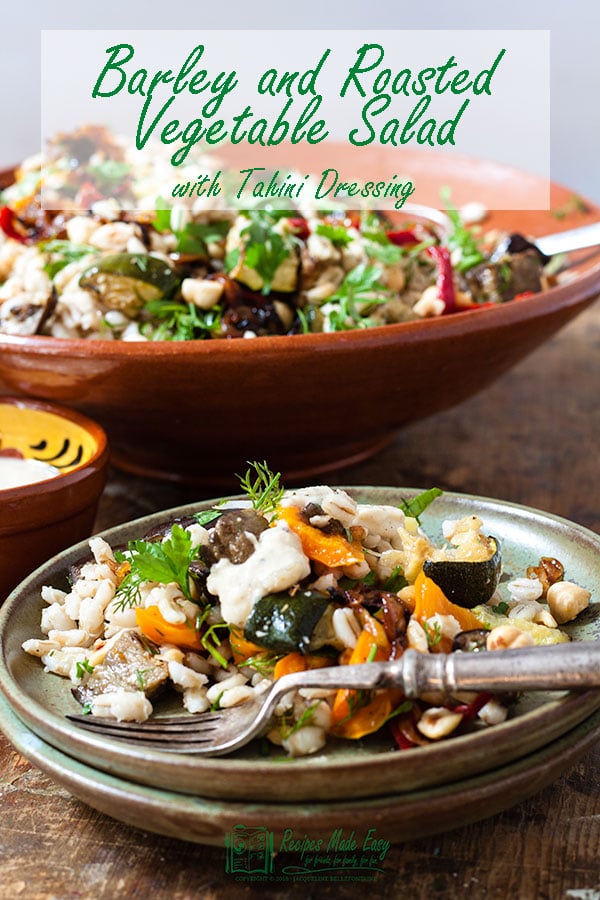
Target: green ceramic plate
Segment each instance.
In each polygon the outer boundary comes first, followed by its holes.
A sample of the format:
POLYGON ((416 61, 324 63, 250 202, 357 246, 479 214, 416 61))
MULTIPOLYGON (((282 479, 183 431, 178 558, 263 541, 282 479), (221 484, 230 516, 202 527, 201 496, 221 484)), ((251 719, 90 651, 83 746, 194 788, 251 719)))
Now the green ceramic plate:
MULTIPOLYGON (((122 742, 96 737, 65 719, 65 714, 80 710, 65 679, 44 673, 39 661, 21 651, 22 641, 39 634, 42 584, 63 585, 67 567, 87 553, 85 542, 51 560, 17 588, 0 611, 0 687, 13 709, 35 734, 54 747, 94 767, 136 782, 206 797, 264 801, 286 799, 306 801, 382 796, 455 782, 526 756, 571 730, 600 707, 600 692, 527 694, 516 707, 513 717, 504 724, 406 752, 394 751, 388 734, 354 742, 333 742, 321 754, 296 760, 262 757, 255 745, 226 758, 209 759, 130 747, 122 742)), ((545 555, 554 555, 564 563, 566 577, 587 586, 595 598, 600 598, 600 538, 589 531, 545 513, 497 501, 448 493, 439 498, 423 515, 423 526, 437 540, 441 540, 441 521, 475 512, 483 519, 486 530, 502 540, 505 582, 545 555)), ((209 502, 166 511, 107 531, 103 536, 113 545, 122 544, 160 522, 207 507, 209 502)), ((406 488, 351 488, 353 495, 362 502, 394 504, 416 492, 406 488)), ((597 600, 570 630, 574 640, 600 639, 600 607, 597 600)))
MULTIPOLYGON (((600 712, 596 712, 560 738, 522 759, 486 773, 444 785, 397 795, 390 790, 387 797, 354 799, 316 803, 262 803, 201 798, 136 784, 90 767, 44 742, 16 716, 0 694, 0 726, 17 750, 81 801, 115 819, 140 829, 197 843, 224 846, 240 826, 246 831, 272 832, 275 851, 281 848, 284 835, 290 847, 290 838, 299 842, 322 839, 324 847, 339 828, 345 837, 353 835, 358 845, 363 844, 370 832, 380 841, 401 842, 451 830, 494 815, 538 792, 557 778, 580 758, 596 741, 600 732, 600 712)), ((302 863, 300 853, 294 853, 293 863, 302 863)), ((295 878, 304 874, 294 865, 295 878)))

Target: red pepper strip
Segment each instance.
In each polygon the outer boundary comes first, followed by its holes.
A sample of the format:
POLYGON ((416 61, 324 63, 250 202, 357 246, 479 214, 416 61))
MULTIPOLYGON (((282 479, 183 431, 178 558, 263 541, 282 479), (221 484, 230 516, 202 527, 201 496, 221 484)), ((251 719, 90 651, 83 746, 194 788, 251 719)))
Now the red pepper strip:
POLYGON ((437 284, 438 296, 443 302, 445 307, 444 312, 451 313, 456 310, 455 293, 452 265, 449 248, 433 245, 427 248, 427 252, 435 261, 438 267, 437 278, 437 284))
POLYGON ((513 299, 515 301, 519 301, 527 298, 534 295, 534 291, 525 291, 515 295, 513 299))
POLYGON ((391 243, 397 246, 404 246, 413 244, 417 244, 420 242, 415 233, 411 230, 401 230, 399 231, 387 231, 386 236, 391 243))
POLYGON ((310 230, 306 219, 299 217, 289 218, 289 227, 293 234, 301 240, 306 241, 310 234, 310 230))
POLYGON ((29 237, 15 228, 15 224, 16 217, 13 211, 10 207, 7 206, 0 208, 0 227, 6 236, 21 243, 27 243, 29 237))
POLYGON ((454 707, 452 711, 461 714, 464 722, 468 722, 475 718, 478 712, 489 702, 493 694, 482 692, 470 703, 461 705, 454 707))
POLYGON ((99 191, 94 183, 90 181, 84 181, 79 189, 76 199, 77 204, 85 209, 90 209, 95 202, 96 202, 105 198, 99 191))

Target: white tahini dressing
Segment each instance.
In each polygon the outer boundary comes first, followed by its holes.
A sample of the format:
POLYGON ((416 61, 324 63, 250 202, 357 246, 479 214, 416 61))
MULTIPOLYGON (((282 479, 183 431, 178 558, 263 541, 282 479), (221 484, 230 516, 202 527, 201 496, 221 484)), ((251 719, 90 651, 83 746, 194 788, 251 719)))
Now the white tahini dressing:
POLYGON ((0 456, 0 490, 13 488, 36 483, 51 478, 60 473, 58 469, 46 463, 35 460, 0 456))
POLYGON ((267 594, 288 589, 310 574, 310 562, 303 552, 300 538, 282 521, 261 533, 255 552, 242 564, 234 564, 223 557, 212 568, 207 581, 208 590, 219 597, 223 621, 243 628, 248 618, 254 603, 267 594))

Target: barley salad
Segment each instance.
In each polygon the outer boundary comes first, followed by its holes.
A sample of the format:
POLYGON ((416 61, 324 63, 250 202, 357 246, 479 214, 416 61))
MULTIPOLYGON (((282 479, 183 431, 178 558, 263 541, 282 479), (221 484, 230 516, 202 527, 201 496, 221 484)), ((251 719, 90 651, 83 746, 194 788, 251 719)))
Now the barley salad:
MULTIPOLYGON (((74 697, 92 715, 141 722, 153 714, 153 701, 162 691, 175 689, 190 715, 245 703, 285 674, 318 667, 398 658, 409 647, 424 653, 479 652, 570 640, 560 626, 573 620, 590 604, 590 591, 566 579, 562 563, 550 556, 538 560, 500 591, 501 551, 499 540, 486 534, 477 512, 443 524, 444 544, 437 548, 421 527, 419 517, 441 492, 434 488, 399 506, 359 504, 342 489, 322 486, 286 491, 264 463, 254 463, 241 481, 246 495, 183 519, 165 523, 118 550, 99 537, 90 539, 91 556, 70 570, 71 590, 43 587, 42 637, 33 636, 22 645, 25 651, 40 658, 46 672, 70 680, 74 697)), ((468 694, 407 701, 398 690, 365 692, 301 690, 282 704, 266 738, 294 757, 319 752, 332 737, 353 741, 387 729, 396 747, 408 749, 505 721, 515 698, 468 694)))
MULTIPOLYGON (((189 202, 163 199, 173 172, 158 151, 135 153, 123 141, 96 126, 87 126, 72 134, 57 136, 46 163, 44 189, 65 191, 73 197, 73 209, 41 209, 42 158, 26 159, 17 170, 15 181, 0 197, 0 334, 135 341, 228 339, 315 332, 336 332, 441 316, 520 300, 555 283, 552 266, 527 240, 511 241, 476 224, 469 229, 447 199, 449 231, 408 219, 395 227, 380 214, 339 209, 325 212, 305 203, 285 210, 262 206, 240 212, 206 207, 204 196, 189 202)), ((215 158, 205 155, 190 161, 177 176, 182 182, 217 170, 215 158)), ((486 217, 484 208, 472 203, 468 212, 471 221, 486 217)))

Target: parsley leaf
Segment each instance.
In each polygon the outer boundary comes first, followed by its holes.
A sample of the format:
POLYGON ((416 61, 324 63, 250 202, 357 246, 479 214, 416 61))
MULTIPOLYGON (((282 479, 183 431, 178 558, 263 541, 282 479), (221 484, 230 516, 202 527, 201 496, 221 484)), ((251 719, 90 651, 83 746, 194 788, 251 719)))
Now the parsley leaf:
POLYGON ((208 310, 201 310, 192 303, 186 303, 170 300, 159 299, 148 302, 143 309, 155 322, 150 321, 143 324, 140 329, 143 335, 153 341, 165 340, 180 341, 185 341, 210 337, 220 326, 222 310, 219 305, 215 306, 208 310))
POLYGON ((200 555, 200 547, 192 548, 192 539, 190 533, 174 522, 169 537, 161 542, 151 542, 144 540, 129 541, 127 552, 115 551, 115 558, 120 563, 129 563, 130 570, 117 589, 116 595, 122 608, 135 605, 138 597, 140 585, 145 582, 155 582, 163 584, 177 583, 187 599, 191 599, 188 570, 190 563, 200 555))
POLYGON ((206 510, 200 511, 194 514, 194 517, 198 523, 203 526, 212 522, 216 518, 221 515, 221 511, 216 509, 210 509, 206 510))
POLYGON ((59 272, 69 264, 77 261, 91 254, 97 254, 98 250, 94 247, 76 244, 68 240, 62 240, 56 239, 51 241, 42 242, 38 245, 39 249, 48 256, 48 261, 44 266, 44 270, 52 280, 58 272, 59 272))
POLYGON ((447 188, 442 191, 442 198, 445 203, 446 213, 454 228, 445 239, 446 245, 451 252, 458 251, 460 258, 452 264, 457 272, 464 272, 484 261, 484 255, 481 250, 478 242, 471 230, 464 226, 459 213, 450 203, 450 192, 447 188))
MULTIPOLYGON (((186 254, 208 256, 208 244, 218 242, 226 236, 231 226, 229 220, 224 220, 205 223, 197 222, 190 222, 180 229, 174 227, 172 209, 165 207, 156 210, 155 217, 152 224, 155 229, 160 232, 172 231, 177 239, 176 252, 186 254)), ((157 205, 162 206, 167 202, 160 196, 157 200, 157 205)))
POLYGON ((502 600, 500 603, 492 607, 492 611, 500 615, 506 615, 509 611, 510 607, 508 603, 502 600))
POLYGON ((408 585, 408 582, 404 575, 403 570, 401 566, 396 566, 391 574, 385 582, 383 588, 386 591, 396 593, 408 585))
POLYGON ((443 492, 438 487, 434 487, 421 493, 409 501, 402 501, 400 505, 401 509, 407 517, 415 518, 419 522, 419 517, 423 512, 437 497, 441 496, 443 492))
POLYGON ((270 292, 273 279, 277 270, 290 254, 291 250, 290 245, 274 228, 275 223, 282 215, 270 210, 250 210, 245 213, 250 222, 239 232, 245 244, 244 255, 244 264, 257 272, 263 281, 262 293, 267 296, 270 292))
POLYGON ((326 305, 330 307, 328 314, 330 330, 335 331, 351 330, 357 327, 371 327, 377 323, 367 317, 365 313, 374 306, 385 302, 388 298, 388 293, 380 282, 381 272, 378 267, 361 264, 350 271, 336 292, 327 299, 326 305))
POLYGON ((108 158, 97 163, 88 165, 87 170, 94 178, 100 189, 113 189, 120 181, 124 180, 131 171, 131 167, 128 163, 108 158))
POLYGON ((372 259, 374 259, 386 265, 391 265, 398 264, 406 254, 402 247, 394 245, 391 241, 371 240, 366 235, 364 245, 367 255, 372 259))
POLYGON ((343 247, 350 243, 353 239, 344 226, 321 223, 316 226, 316 233, 327 238, 337 247, 343 247))
POLYGON ((83 679, 84 675, 87 673, 91 674, 94 670, 94 666, 90 665, 89 659, 86 659, 76 662, 76 676, 79 680, 83 679))
POLYGON ((230 223, 226 221, 219 221, 210 223, 199 223, 193 222, 189 223, 181 230, 174 232, 178 240, 176 248, 177 252, 185 254, 208 255, 208 245, 212 243, 218 243, 227 233, 230 227, 230 223))

